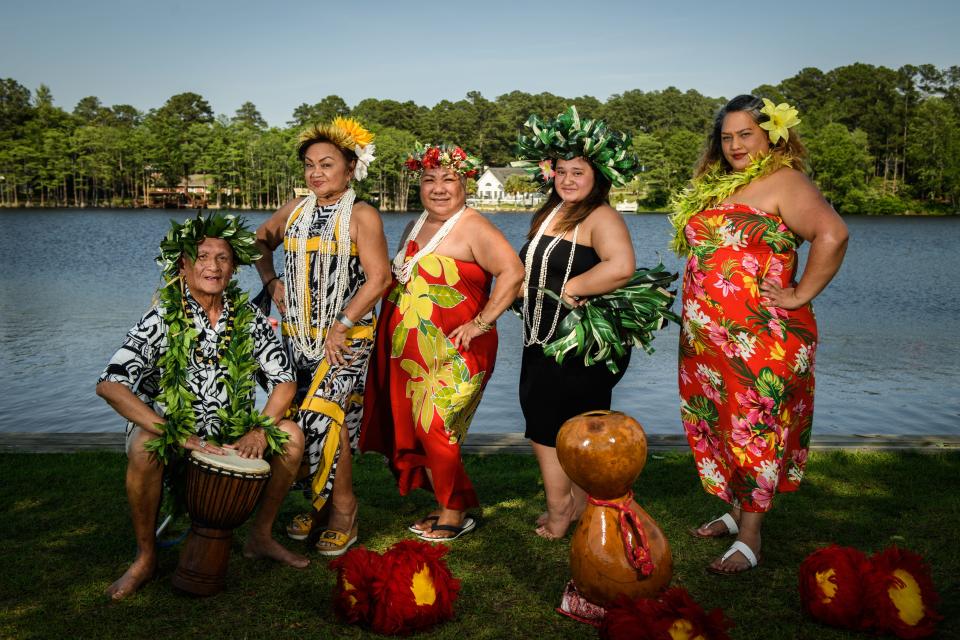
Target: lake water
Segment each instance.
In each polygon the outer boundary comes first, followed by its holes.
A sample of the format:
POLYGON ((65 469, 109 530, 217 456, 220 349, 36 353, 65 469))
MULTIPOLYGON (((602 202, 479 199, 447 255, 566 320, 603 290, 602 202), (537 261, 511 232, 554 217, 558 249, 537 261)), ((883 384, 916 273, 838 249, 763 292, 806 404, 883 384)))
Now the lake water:
MULTIPOLYGON (((148 307, 160 279, 154 258, 170 217, 186 218, 190 211, 94 210, 0 210, 0 431, 121 431, 123 421, 93 392, 96 379, 125 334, 148 307)), ((887 218, 856 216, 846 218, 852 236, 842 272, 815 302, 821 337, 817 358, 816 434, 960 434, 960 281, 953 269, 960 233, 960 218, 887 218)), ((681 434, 676 376, 678 328, 673 325, 659 334, 652 357, 637 351, 614 395, 613 407, 636 417, 651 434, 681 434)), ((520 354, 520 321, 509 312, 499 321, 500 343, 497 366, 472 427, 473 432, 523 432, 523 423, 517 400, 520 354)), ((666 249, 671 230, 664 215, 626 216, 641 266, 653 266, 661 256, 669 270, 680 271, 683 264, 666 249)), ((530 218, 528 214, 490 214, 515 247, 521 245, 530 218)), ((397 245, 401 231, 414 214, 384 214, 384 223, 391 251, 397 245)), ((241 286, 260 289, 254 268, 241 269, 241 286)), ((266 219, 267 212, 243 213, 254 226, 266 219)))

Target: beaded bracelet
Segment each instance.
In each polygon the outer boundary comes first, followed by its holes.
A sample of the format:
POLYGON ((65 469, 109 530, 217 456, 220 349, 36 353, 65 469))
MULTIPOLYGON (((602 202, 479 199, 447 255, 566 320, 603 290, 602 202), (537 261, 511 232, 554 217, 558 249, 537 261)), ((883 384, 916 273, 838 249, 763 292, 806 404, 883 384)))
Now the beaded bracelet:
POLYGON ((484 333, 492 329, 493 325, 484 321, 482 317, 482 314, 478 312, 477 316, 473 319, 473 323, 484 333))
POLYGON ((275 275, 275 276, 262 285, 264 286, 262 287, 267 288, 273 281, 281 279, 280 278, 280 277, 275 275))

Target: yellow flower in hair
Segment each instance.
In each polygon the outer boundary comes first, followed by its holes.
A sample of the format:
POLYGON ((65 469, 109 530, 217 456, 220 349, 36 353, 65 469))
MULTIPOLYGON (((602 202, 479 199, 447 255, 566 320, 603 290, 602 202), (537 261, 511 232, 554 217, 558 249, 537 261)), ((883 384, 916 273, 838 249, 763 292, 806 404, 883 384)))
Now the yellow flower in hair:
POLYGON ((772 144, 777 144, 781 137, 785 142, 789 140, 789 129, 799 124, 801 120, 797 118, 798 110, 786 103, 775 104, 767 98, 763 98, 764 106, 760 112, 769 116, 769 120, 758 125, 767 131, 772 144))
POLYGON ((332 121, 331 126, 341 130, 352 141, 354 146, 364 147, 373 141, 374 135, 354 119, 339 116, 332 121))

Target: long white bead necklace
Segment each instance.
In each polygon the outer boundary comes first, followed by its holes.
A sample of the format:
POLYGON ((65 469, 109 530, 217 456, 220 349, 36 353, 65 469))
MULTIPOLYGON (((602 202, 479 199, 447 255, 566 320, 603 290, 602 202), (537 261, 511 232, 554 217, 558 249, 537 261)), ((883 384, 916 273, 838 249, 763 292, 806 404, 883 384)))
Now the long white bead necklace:
POLYGON ((285 297, 288 319, 295 329, 292 339, 302 353, 309 358, 318 359, 323 356, 324 330, 331 326, 343 306, 345 293, 349 283, 349 267, 351 243, 349 229, 355 193, 351 187, 343 194, 319 233, 319 268, 314 269, 313 279, 320 298, 319 313, 315 327, 316 335, 312 335, 314 330, 311 305, 305 303, 309 299, 310 259, 306 249, 312 225, 317 215, 316 195, 312 193, 305 198, 299 207, 300 214, 287 231, 288 236, 295 240, 296 252, 286 252, 285 261, 286 280, 285 297), (331 273, 332 255, 328 247, 336 239, 337 272, 331 273), (333 296, 328 295, 329 278, 333 278, 333 296))
MULTIPOLYGON (((546 344, 553 337, 559 317, 561 306, 558 302, 549 330, 543 339, 538 339, 542 317, 544 293, 550 255, 563 237, 563 233, 553 238, 544 251, 541 259, 537 290, 534 296, 532 314, 529 305, 531 295, 530 280, 537 246, 545 232, 564 204, 562 201, 551 212, 539 227, 528 246, 525 258, 524 291, 524 302, 521 306, 525 328, 524 345, 529 346, 546 344)), ((572 245, 560 291, 562 293, 571 272, 576 247, 579 224, 574 227, 572 238, 572 245)))
POLYGON ((434 251, 453 228, 467 207, 464 205, 460 210, 448 219, 444 223, 426 244, 413 256, 404 263, 406 247, 411 240, 415 239, 429 216, 429 211, 425 209, 406 238, 393 260, 392 269, 393 274, 400 283, 405 284, 409 281, 413 270, 418 261, 423 257, 434 251))

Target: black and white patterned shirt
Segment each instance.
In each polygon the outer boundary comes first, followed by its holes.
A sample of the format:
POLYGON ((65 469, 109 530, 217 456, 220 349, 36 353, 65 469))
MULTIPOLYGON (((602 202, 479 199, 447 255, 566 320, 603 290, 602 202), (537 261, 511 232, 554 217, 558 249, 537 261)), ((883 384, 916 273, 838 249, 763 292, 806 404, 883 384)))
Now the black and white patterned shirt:
MULTIPOLYGON (((128 333, 122 345, 113 356, 97 382, 109 381, 123 384, 160 415, 164 415, 164 408, 156 399, 159 393, 161 371, 158 364, 161 356, 167 349, 167 326, 163 319, 163 307, 158 305, 150 309, 128 333)), ((196 399, 193 404, 196 417, 196 432, 203 437, 218 436, 221 423, 216 411, 227 405, 227 395, 222 376, 223 367, 222 363, 208 364, 190 354, 188 365, 188 386, 196 399)), ((259 366, 257 380, 269 393, 277 384, 294 380, 289 358, 265 316, 251 305, 255 316, 249 328, 254 342, 254 354, 259 366)), ((228 300, 224 298, 224 308, 215 327, 211 327, 206 314, 200 305, 186 290, 185 298, 191 309, 198 335, 198 344, 205 358, 216 358, 219 337, 225 330, 230 309, 228 300)), ((127 422, 127 434, 135 425, 127 422)))

